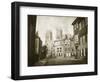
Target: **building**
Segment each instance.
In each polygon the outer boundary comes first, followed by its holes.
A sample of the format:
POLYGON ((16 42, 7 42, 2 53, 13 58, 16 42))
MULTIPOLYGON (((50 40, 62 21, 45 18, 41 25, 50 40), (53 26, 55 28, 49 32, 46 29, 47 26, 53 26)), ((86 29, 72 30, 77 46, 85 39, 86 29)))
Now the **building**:
POLYGON ((74 34, 74 40, 76 52, 77 57, 79 58, 80 57, 85 58, 83 57, 87 58, 88 46, 87 40, 88 34, 88 18, 86 17, 78 17, 73 21, 72 26, 73 24, 74 34))
POLYGON ((38 33, 39 32, 36 32, 35 41, 35 52, 36 54, 40 54, 41 52, 42 45, 42 41, 39 36, 38 33))
POLYGON ((34 47, 35 43, 35 37, 36 23, 36 19, 37 17, 32 15, 28 15, 28 66, 33 66, 36 61, 37 61, 37 57, 35 53, 34 54, 35 50, 35 45, 34 47))
POLYGON ((70 39, 65 39, 64 42, 64 46, 65 50, 64 54, 65 52, 65 57, 70 56, 71 56, 71 43, 70 39))
POLYGON ((51 54, 52 56, 52 50, 53 44, 52 33, 49 29, 46 33, 45 40, 45 44, 47 47, 47 56, 48 58, 51 54))
POLYGON ((38 61, 41 57, 43 55, 41 54, 42 50, 42 41, 39 36, 38 33, 39 32, 36 32, 35 37, 35 53, 38 57, 38 61))
POLYGON ((55 56, 58 57, 71 57, 74 53, 75 48, 73 40, 71 40, 67 38, 60 40, 55 40, 54 42, 55 56))
POLYGON ((71 38, 70 39, 70 46, 71 52, 71 56, 74 56, 75 54, 75 48, 74 37, 73 37, 71 38))
POLYGON ((47 57, 58 57, 56 58, 60 57, 59 58, 65 57, 69 57, 68 58, 72 56, 74 53, 75 48, 74 43, 74 41, 71 35, 70 34, 66 35, 68 34, 63 34, 63 31, 60 29, 56 29, 56 38, 53 42, 52 36, 52 32, 51 31, 47 31, 46 33, 46 37, 45 44, 46 45, 48 50, 47 49, 48 54, 47 52, 47 57))
POLYGON ((64 57, 64 43, 63 45, 64 41, 62 40, 55 40, 54 43, 55 57, 64 57))
POLYGON ((52 33, 49 29, 46 33, 45 39, 46 37, 45 43, 47 43, 47 42, 52 40, 52 33))
POLYGON ((61 40, 63 35, 62 34, 62 30, 60 29, 56 29, 56 38, 57 40, 61 40))
POLYGON ((71 35, 70 34, 66 34, 64 35, 67 37, 63 38, 64 43, 63 41, 64 49, 64 57, 71 57, 74 53, 75 48, 73 39, 71 35))
MULTIPOLYGON (((57 38, 54 42, 54 47, 55 53, 55 57, 67 57, 68 58, 72 56, 74 52, 74 46, 73 41, 70 35, 69 37, 67 34, 65 34, 60 38, 59 39, 57 38)), ((62 30, 60 33, 60 37, 62 34, 62 30)), ((58 32, 57 31, 57 33, 58 33, 58 32)), ((57 36, 58 36, 58 35, 57 34, 57 36)))
POLYGON ((63 34, 61 33, 63 33, 61 29, 56 29, 56 40, 54 42, 54 47, 55 53, 55 57, 64 57, 64 47, 63 42, 64 42, 62 38, 63 38, 63 34))

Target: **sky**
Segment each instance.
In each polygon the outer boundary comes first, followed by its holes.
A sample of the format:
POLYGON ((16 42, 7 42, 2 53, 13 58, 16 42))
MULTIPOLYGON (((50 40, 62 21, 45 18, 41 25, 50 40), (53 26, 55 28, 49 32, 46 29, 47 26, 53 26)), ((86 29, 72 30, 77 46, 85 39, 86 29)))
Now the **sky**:
POLYGON ((48 31, 52 31, 53 39, 54 40, 55 40, 56 34, 56 29, 62 29, 64 35, 65 34, 69 34, 73 35, 73 29, 72 22, 77 18, 75 17, 61 16, 37 16, 36 27, 36 31, 38 31, 39 36, 41 39, 43 43, 43 46, 45 44, 45 40, 46 32, 48 31))

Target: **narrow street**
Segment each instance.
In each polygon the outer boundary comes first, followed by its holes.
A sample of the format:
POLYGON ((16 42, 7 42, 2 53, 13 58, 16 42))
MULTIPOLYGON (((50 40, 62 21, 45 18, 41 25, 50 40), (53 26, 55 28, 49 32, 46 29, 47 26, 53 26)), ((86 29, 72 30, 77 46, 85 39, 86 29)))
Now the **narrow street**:
POLYGON ((76 64, 86 64, 86 60, 85 63, 83 60, 72 58, 73 57, 69 58, 65 57, 66 58, 47 58, 49 59, 46 58, 37 62, 35 65, 36 66, 42 66, 55 65, 70 65, 73 64, 71 65, 76 64))

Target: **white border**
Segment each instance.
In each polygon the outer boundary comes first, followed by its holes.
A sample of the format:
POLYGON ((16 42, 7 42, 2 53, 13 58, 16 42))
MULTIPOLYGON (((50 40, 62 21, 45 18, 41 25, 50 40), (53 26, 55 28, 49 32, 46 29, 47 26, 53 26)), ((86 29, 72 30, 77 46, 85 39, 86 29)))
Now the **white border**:
POLYGON ((84 72, 93 72, 94 70, 94 11, 90 10, 92 11, 88 10, 90 11, 84 10, 77 10, 73 9, 75 10, 69 9, 61 9, 51 8, 47 9, 49 8, 32 7, 21 7, 20 10, 20 75, 23 76, 28 75, 26 76, 31 75, 51 74, 64 73, 69 73, 84 72), (48 66, 32 67, 27 67, 27 58, 28 60, 27 55, 27 16, 28 14, 37 15, 49 15, 64 16, 77 16, 88 17, 88 64, 80 65, 69 65, 53 66, 48 66))

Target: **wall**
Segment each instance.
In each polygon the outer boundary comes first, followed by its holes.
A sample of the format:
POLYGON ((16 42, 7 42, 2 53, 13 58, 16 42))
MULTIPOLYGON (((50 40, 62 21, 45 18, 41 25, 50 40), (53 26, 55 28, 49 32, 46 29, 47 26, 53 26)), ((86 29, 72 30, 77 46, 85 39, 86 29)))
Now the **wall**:
MULTIPOLYGON (((0 82, 12 82, 14 81, 10 79, 11 65, 11 2, 15 1, 13 0, 1 0, 0 3, 0 82)), ((100 0, 19 0, 22 1, 37 2, 46 3, 50 3, 65 4, 81 5, 97 6, 98 6, 98 10, 100 10, 100 4, 100 0)), ((91 76, 75 77, 59 78, 48 79, 44 79, 34 80, 34 82, 53 82, 51 81, 58 82, 56 81, 63 82, 81 82, 79 81, 83 82, 87 82, 86 81, 90 82, 92 81, 99 82, 99 79, 100 75, 96 76, 91 76)), ((26 82, 33 82, 33 80, 26 80, 26 82)), ((97 29, 99 30, 98 35, 100 35, 100 28, 97 29)), ((98 21, 100 21, 100 16, 98 16, 98 21)), ((100 37, 98 38, 98 42, 100 42, 100 37)), ((98 44, 98 48, 100 48, 100 43, 98 44)), ((97 57, 100 58, 100 55, 97 57)), ((100 68, 100 64, 99 63, 99 68, 100 68)), ((100 50, 99 53, 97 54, 100 54, 100 50)), ((100 11, 99 11, 98 15, 100 12, 100 11)), ((100 23, 99 25, 98 28, 100 25, 100 23)), ((99 62, 100 62, 100 60, 98 61, 99 62)), ((20 82, 22 82, 21 80, 20 82)), ((99 72, 100 74, 100 71, 99 72)))

